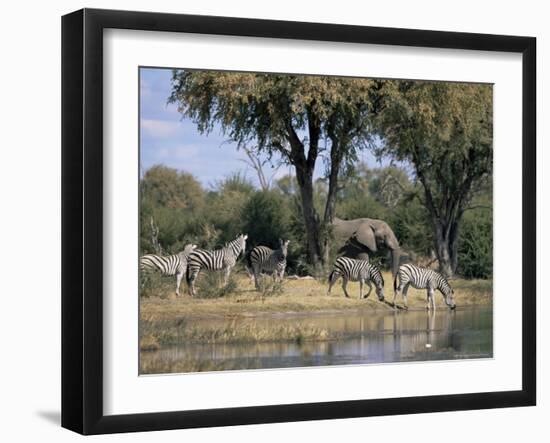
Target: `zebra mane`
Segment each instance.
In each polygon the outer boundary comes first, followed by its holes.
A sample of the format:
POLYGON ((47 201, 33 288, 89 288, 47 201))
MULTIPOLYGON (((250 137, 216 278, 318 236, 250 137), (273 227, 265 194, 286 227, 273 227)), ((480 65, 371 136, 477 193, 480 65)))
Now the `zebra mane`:
POLYGON ((379 268, 376 266, 370 263, 368 263, 369 268, 370 267, 373 280, 375 279, 379 279, 382 286, 384 286, 384 279, 382 274, 379 268))
POLYGON ((243 252, 245 243, 247 236, 248 235, 242 235, 242 234, 238 236, 238 237, 224 245, 223 249, 229 251, 234 255, 237 256, 242 252, 243 252))
POLYGON ((446 278, 440 273, 438 273, 440 278, 439 281, 439 285, 440 289, 442 292, 447 291, 449 292, 453 290, 452 289, 450 283, 449 283, 447 278, 446 278))

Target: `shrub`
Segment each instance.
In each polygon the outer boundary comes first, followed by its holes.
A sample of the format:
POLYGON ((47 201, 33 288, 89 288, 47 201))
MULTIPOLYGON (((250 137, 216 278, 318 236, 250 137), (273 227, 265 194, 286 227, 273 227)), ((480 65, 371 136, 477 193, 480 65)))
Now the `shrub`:
POLYGON ((492 276, 493 260, 492 212, 485 211, 485 214, 472 214, 464 218, 459 235, 458 262, 458 273, 463 276, 469 278, 488 278, 492 276))
POLYGON ((197 293, 197 298, 221 298, 233 293, 237 290, 238 286, 234 273, 231 274, 226 284, 224 284, 224 272, 202 271, 200 274, 196 283, 197 293))
POLYGON ((259 286, 258 291, 262 297, 271 297, 275 296, 282 295, 284 291, 283 282, 278 280, 274 281, 272 277, 265 275, 260 275, 258 284, 259 286))
MULTIPOLYGON (((140 272, 140 281, 139 292, 141 297, 150 297, 152 296, 165 297, 175 293, 175 276, 162 276, 157 272, 140 272)), ((180 290, 181 294, 185 289, 183 281, 180 290)))

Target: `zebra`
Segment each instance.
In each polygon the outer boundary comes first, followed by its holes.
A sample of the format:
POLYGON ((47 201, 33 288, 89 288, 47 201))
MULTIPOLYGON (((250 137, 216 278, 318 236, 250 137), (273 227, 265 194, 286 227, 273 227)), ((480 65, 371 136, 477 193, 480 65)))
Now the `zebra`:
POLYGON ((372 289, 371 280, 375 285, 377 294, 379 301, 384 301, 384 296, 383 291, 384 281, 380 270, 374 265, 369 263, 368 259, 364 260, 353 259, 348 257, 339 257, 334 264, 333 269, 329 276, 329 287, 327 293, 329 295, 332 287, 341 275, 343 279, 343 288, 345 296, 349 298, 346 288, 348 281, 360 281, 360 288, 359 299, 366 298, 370 295, 372 289), (363 298, 363 285, 366 282, 370 290, 363 298))
POLYGON ((214 250, 209 250, 197 249, 189 256, 186 277, 189 289, 189 294, 195 297, 195 290, 194 283, 198 275, 202 269, 213 271, 225 270, 225 277, 224 284, 227 284, 231 269, 235 266, 238 255, 245 250, 247 235, 241 234, 234 240, 226 244, 222 249, 214 250))
POLYGON ((273 275, 274 282, 278 279, 282 282, 285 271, 289 240, 284 241, 279 238, 279 247, 276 251, 266 246, 256 246, 248 255, 248 266, 249 270, 253 275, 255 286, 258 291, 259 285, 258 281, 260 273, 265 272, 273 275))
POLYGON ((176 296, 179 296, 179 290, 181 281, 186 271, 188 259, 189 256, 197 246, 193 244, 187 244, 182 252, 168 256, 163 256, 152 254, 145 255, 140 258, 140 269, 142 272, 153 271, 157 271, 166 276, 176 276, 176 296))
POLYGON ((417 289, 427 289, 427 304, 426 309, 430 310, 430 304, 435 312, 435 306, 434 293, 437 288, 444 296, 446 305, 453 310, 457 307, 454 301, 454 292, 446 278, 439 273, 430 269, 418 267, 410 263, 400 266, 394 280, 394 289, 393 304, 396 308, 396 299, 398 291, 402 293, 405 310, 408 309, 407 300, 407 292, 410 285, 417 289))

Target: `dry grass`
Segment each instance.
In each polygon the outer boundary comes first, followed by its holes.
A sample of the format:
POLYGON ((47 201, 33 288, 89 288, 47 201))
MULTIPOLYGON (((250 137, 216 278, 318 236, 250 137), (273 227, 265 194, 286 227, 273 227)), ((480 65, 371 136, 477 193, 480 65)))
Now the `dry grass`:
MULTIPOLYGON (((280 314, 327 312, 353 310, 384 310, 391 309, 387 304, 379 302, 373 289, 368 299, 359 300, 359 283, 350 283, 347 288, 352 298, 345 298, 339 281, 333 288, 330 296, 326 295, 327 285, 315 280, 285 280, 283 287, 276 295, 267 297, 261 292, 255 291, 252 281, 244 275, 240 275, 235 277, 238 283, 235 291, 223 297, 206 299, 194 298, 184 295, 176 298, 173 293, 162 288, 154 295, 140 300, 141 318, 152 320, 191 318, 226 318, 234 316, 250 316, 280 314)), ((492 280, 461 280, 450 281, 455 291, 455 301, 458 306, 477 305, 487 305, 492 303, 492 280)), ((426 301, 426 291, 411 288, 408 293, 410 307, 424 308, 426 301)), ((386 300, 392 301, 393 293, 391 274, 384 272, 386 300)), ((437 306, 444 306, 443 296, 436 294, 436 302, 437 306)))

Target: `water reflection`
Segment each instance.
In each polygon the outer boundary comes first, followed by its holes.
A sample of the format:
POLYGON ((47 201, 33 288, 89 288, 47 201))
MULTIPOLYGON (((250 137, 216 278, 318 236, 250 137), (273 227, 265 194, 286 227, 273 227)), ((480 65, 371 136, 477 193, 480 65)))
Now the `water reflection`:
MULTIPOLYGON (((278 327, 288 323, 303 323, 336 332, 343 338, 332 341, 293 343, 285 342, 222 344, 184 344, 141 354, 142 365, 147 367, 147 373, 171 372, 170 368, 181 362, 192 361, 205 370, 273 368, 412 361, 492 357, 492 307, 474 307, 454 310, 424 311, 395 311, 379 313, 353 313, 308 317, 286 316, 237 320, 235 327, 251 322, 278 327)), ((209 326, 220 325, 224 320, 206 321, 209 326)))

